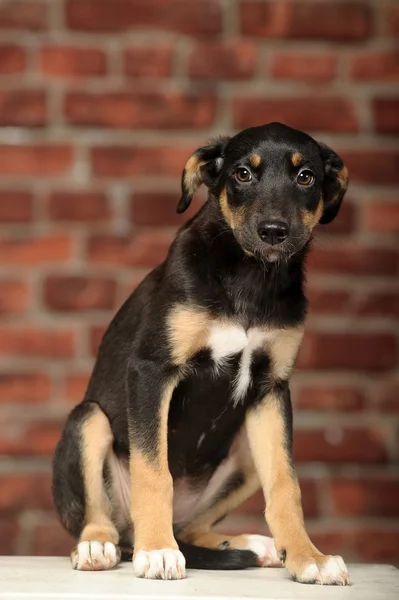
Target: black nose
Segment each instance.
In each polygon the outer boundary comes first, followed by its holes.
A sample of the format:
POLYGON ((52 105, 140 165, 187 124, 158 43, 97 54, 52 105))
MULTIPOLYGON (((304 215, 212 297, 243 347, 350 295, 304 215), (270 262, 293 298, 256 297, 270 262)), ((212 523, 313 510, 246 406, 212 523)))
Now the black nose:
POLYGON ((259 236, 264 242, 269 244, 274 245, 278 244, 282 242, 287 238, 288 234, 288 224, 284 222, 278 221, 264 221, 258 224, 258 232, 259 236))

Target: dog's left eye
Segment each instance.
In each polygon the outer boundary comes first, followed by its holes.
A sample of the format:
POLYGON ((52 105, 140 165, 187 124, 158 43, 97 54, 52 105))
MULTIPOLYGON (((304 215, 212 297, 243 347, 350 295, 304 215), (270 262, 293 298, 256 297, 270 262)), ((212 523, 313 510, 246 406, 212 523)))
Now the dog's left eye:
POLYGON ((250 172, 247 168, 243 167, 239 167, 235 172, 234 176, 237 181, 241 183, 247 183, 251 181, 252 180, 252 176, 250 172))
POLYGON ((297 183, 300 185, 305 186, 309 186, 313 184, 315 179, 315 178, 313 174, 310 170, 306 169, 304 169, 298 174, 297 179, 297 183))

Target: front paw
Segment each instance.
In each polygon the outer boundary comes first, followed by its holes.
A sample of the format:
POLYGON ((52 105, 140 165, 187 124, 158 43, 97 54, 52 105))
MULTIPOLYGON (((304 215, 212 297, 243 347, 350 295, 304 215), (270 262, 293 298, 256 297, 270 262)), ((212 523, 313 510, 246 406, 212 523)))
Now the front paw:
POLYGON ((135 575, 140 578, 157 579, 181 579, 185 578, 185 559, 182 553, 178 550, 168 548, 148 551, 142 550, 138 550, 135 554, 133 560, 133 567, 135 575))
POLYGON ((338 556, 323 555, 311 556, 290 556, 287 554, 285 565, 291 574, 294 580, 303 583, 326 585, 349 585, 350 581, 348 571, 342 557, 338 556))

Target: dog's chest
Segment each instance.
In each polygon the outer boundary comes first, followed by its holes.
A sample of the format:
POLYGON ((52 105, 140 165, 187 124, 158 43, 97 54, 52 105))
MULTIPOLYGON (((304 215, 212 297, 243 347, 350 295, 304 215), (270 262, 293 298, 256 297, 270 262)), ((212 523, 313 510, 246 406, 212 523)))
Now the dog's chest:
POLYGON ((252 384, 254 375, 252 367, 255 355, 268 355, 272 348, 274 341, 278 335, 278 330, 268 330, 254 327, 247 330, 237 325, 216 323, 211 325, 209 334, 208 343, 214 365, 216 375, 224 370, 235 356, 240 355, 237 369, 232 382, 232 398, 235 404, 244 398, 252 384))

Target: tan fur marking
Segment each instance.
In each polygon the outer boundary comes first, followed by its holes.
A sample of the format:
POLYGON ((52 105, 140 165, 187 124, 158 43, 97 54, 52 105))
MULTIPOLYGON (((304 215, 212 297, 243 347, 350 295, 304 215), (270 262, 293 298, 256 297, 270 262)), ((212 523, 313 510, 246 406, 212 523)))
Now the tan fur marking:
POLYGON ((271 377, 279 379, 287 379, 291 374, 302 339, 304 331, 303 325, 295 328, 281 329, 276 331, 276 335, 269 344, 268 351, 271 361, 271 377))
POLYGON ((302 155, 298 153, 294 153, 291 157, 291 161, 294 167, 296 167, 300 166, 303 161, 303 159, 302 155))
POLYGON ((313 558, 322 556, 311 542, 305 530, 300 490, 296 475, 291 466, 286 447, 286 433, 284 423, 279 406, 280 399, 271 393, 264 401, 261 406, 254 410, 248 412, 246 422, 248 436, 255 463, 258 471, 266 501, 266 518, 272 534, 278 552, 285 551, 287 558, 286 565, 291 572, 297 572, 307 564, 313 558))
POLYGON ((343 189, 344 187, 345 191, 348 185, 349 176, 347 167, 345 166, 338 172, 337 176, 338 180, 341 182, 343 189))
POLYGON ((168 321, 169 338, 174 364, 179 365, 183 365, 198 351, 205 346, 207 339, 210 320, 209 313, 203 309, 199 309, 185 305, 176 305, 169 314, 168 321))
POLYGON ((231 228, 233 230, 237 228, 242 227, 245 219, 245 211, 244 207, 234 208, 234 209, 229 205, 227 197, 227 191, 225 187, 221 193, 219 199, 220 204, 223 215, 226 221, 231 228))
POLYGON ((261 156, 255 153, 252 154, 248 156, 251 165, 255 168, 256 168, 260 165, 262 158, 261 160, 261 156))
POLYGON ((173 515, 173 482, 168 468, 167 445, 167 425, 170 401, 177 380, 171 382, 166 386, 162 396, 159 430, 159 436, 156 461, 151 461, 134 447, 134 439, 130 449, 130 468, 132 485, 131 494, 131 517, 134 525, 135 539, 135 553, 139 550, 150 550, 166 548, 172 548, 177 549, 177 544, 174 538, 172 527, 173 515))
POLYGON ((113 438, 111 429, 108 419, 99 407, 88 417, 82 428, 82 465, 85 490, 86 509, 85 518, 85 526, 78 541, 103 540, 118 543, 119 536, 111 520, 112 510, 109 499, 104 488, 103 477, 103 467, 106 456, 112 447, 113 438))
POLYGON ((104 544, 106 542, 111 542, 118 545, 119 536, 114 526, 110 526, 108 521, 104 521, 103 523, 89 524, 84 528, 80 537, 80 541, 97 541, 104 544))
POLYGON ((190 195, 194 193, 199 185, 201 184, 201 176, 200 171, 201 167, 207 163, 202 161, 194 154, 188 160, 185 166, 184 177, 184 185, 187 191, 190 195))
POLYGON ((324 201, 321 196, 315 212, 310 211, 305 209, 301 211, 301 216, 303 224, 311 230, 316 226, 320 219, 323 213, 324 205, 324 201))
POLYGON ((236 549, 248 549, 248 535, 244 534, 236 536, 228 535, 211 531, 206 533, 200 534, 197 536, 193 536, 190 543, 194 544, 201 547, 214 548, 218 548, 222 544, 227 541, 230 547, 236 549))

